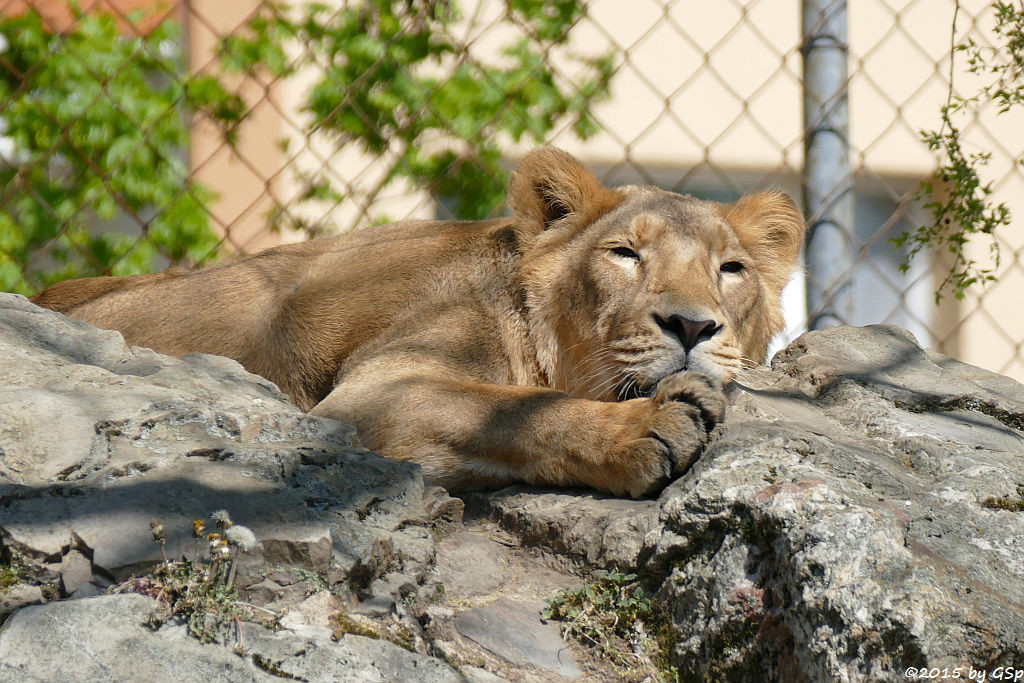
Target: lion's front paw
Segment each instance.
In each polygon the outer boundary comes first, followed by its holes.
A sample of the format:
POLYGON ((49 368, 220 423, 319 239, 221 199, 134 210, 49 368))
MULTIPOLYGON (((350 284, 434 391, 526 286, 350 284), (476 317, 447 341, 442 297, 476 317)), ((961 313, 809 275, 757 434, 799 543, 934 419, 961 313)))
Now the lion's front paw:
POLYGON ((619 457, 633 465, 627 492, 634 497, 655 492, 690 468, 700 455, 707 444, 709 432, 724 419, 726 402, 724 394, 719 384, 705 375, 691 372, 674 375, 662 381, 651 399, 654 408, 644 427, 644 436, 633 440, 624 445, 619 457))
POLYGON ((658 384, 653 399, 660 406, 668 402, 679 402, 691 404, 699 410, 705 431, 710 432, 716 425, 724 420, 726 408, 726 400, 722 387, 716 380, 705 374, 694 372, 682 372, 665 378, 658 384))

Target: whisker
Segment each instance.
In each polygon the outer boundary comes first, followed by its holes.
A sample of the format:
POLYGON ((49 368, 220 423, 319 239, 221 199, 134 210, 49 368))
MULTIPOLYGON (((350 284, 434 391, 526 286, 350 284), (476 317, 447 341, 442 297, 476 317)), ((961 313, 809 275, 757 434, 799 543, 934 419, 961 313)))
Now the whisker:
POLYGON ((597 363, 595 358, 587 362, 587 372, 577 372, 578 368, 572 373, 571 382, 573 386, 580 387, 587 386, 596 379, 606 374, 607 370, 603 363, 597 363))
POLYGON ((582 358, 573 365, 572 372, 574 373, 586 364, 595 362, 595 361, 600 360, 612 353, 606 349, 600 349, 582 358))
POLYGON ((614 390, 615 386, 622 382, 624 378, 620 375, 615 375, 608 377, 591 390, 597 395, 600 395, 610 390, 614 390))
MULTIPOLYGON (((625 389, 624 388, 633 378, 633 369, 637 365, 636 361, 628 361, 623 368, 617 369, 608 366, 607 362, 602 362, 590 372, 580 378, 575 384, 581 389, 585 389, 587 394, 597 397, 603 396, 606 392, 621 398, 625 389), (604 376, 598 384, 591 384, 594 380, 604 376)), ((596 353, 591 356, 591 361, 607 361, 612 356, 610 360, 617 361, 621 365, 621 360, 608 353, 596 353)))
POLYGON ((625 381, 620 388, 617 395, 619 401, 625 400, 625 398, 634 388, 640 386, 634 375, 628 375, 624 377, 625 381))
POLYGON ((571 373, 573 376, 571 381, 574 393, 589 393, 594 389, 587 389, 594 380, 604 375, 608 370, 603 361, 606 361, 611 352, 605 348, 601 348, 579 360, 574 366, 571 373), (577 376, 577 371, 584 368, 589 368, 589 371, 577 376))

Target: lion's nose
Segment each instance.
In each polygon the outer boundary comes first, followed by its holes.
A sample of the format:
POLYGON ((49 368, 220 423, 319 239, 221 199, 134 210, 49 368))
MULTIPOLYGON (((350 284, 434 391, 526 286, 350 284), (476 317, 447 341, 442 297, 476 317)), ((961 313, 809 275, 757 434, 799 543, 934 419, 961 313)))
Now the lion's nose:
POLYGON ((667 333, 676 337, 688 353, 698 344, 709 339, 723 327, 714 320, 693 320, 677 314, 665 317, 655 314, 655 319, 660 327, 667 333))

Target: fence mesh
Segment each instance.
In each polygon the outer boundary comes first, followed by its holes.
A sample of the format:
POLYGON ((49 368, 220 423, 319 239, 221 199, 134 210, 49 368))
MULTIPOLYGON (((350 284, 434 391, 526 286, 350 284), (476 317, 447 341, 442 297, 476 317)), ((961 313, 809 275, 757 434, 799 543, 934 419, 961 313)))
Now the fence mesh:
MULTIPOLYGON (((479 217, 502 212, 500 189, 517 157, 536 144, 553 143, 579 156, 609 184, 644 183, 724 201, 772 185, 799 195, 804 161, 800 0, 728 0, 711 5, 693 0, 564 1, 478 0, 331 1, 288 8, 262 0, 82 0, 77 7, 51 0, 0 0, 0 286, 27 294, 66 276, 139 273, 178 264, 187 266, 401 217, 479 217)), ((995 284, 935 303, 933 294, 947 267, 941 254, 918 257, 905 274, 896 269, 903 257, 887 240, 928 220, 914 194, 937 162, 920 140, 920 129, 937 129, 953 73, 956 93, 970 96, 981 84, 949 60, 951 46, 970 37, 982 45, 992 40, 992 13, 986 2, 962 2, 954 31, 955 0, 862 0, 849 6, 849 70, 850 142, 857 256, 851 273, 854 324, 893 323, 910 328, 925 345, 1024 381, 1024 318, 1019 294, 1024 290, 1024 231, 1019 220, 996 237, 1003 250, 995 284)), ((967 145, 993 154, 983 174, 1019 214, 1024 190, 1024 123, 987 106, 968 114, 962 132, 967 145)), ((801 277, 786 294, 790 337, 806 323, 801 277)), ((978 243, 976 253, 985 260, 988 244, 978 243)))

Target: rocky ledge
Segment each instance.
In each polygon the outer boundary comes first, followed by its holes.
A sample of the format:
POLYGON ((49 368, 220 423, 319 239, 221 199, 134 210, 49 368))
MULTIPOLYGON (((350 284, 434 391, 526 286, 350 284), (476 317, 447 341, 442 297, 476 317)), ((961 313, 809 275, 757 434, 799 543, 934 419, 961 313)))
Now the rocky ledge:
MULTIPOLYGON (((506 490, 456 499, 424 483, 417 467, 364 451, 350 427, 301 413, 273 385, 226 358, 198 355, 177 359, 126 346, 121 337, 35 307, 20 296, 0 294, 0 625, 0 679, 7 680, 453 680, 903 680, 908 668, 988 673, 1024 671, 1024 387, 1009 379, 921 349, 910 335, 895 327, 839 328, 803 335, 767 367, 748 371, 731 386, 729 417, 697 465, 654 500, 618 500, 583 491, 506 490), (566 623, 540 617, 554 596, 597 594, 617 581, 619 603, 643 606, 618 656, 604 643, 561 639, 566 623)), ((598 623, 617 621, 620 614, 602 615, 600 601, 582 609, 598 623)))

